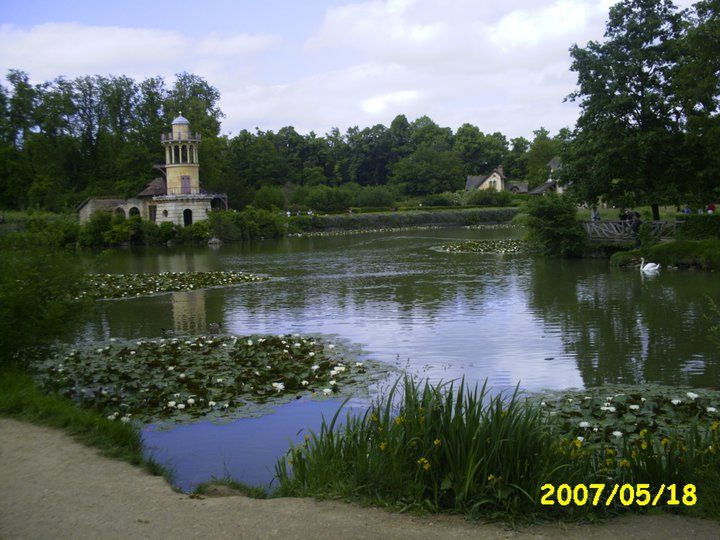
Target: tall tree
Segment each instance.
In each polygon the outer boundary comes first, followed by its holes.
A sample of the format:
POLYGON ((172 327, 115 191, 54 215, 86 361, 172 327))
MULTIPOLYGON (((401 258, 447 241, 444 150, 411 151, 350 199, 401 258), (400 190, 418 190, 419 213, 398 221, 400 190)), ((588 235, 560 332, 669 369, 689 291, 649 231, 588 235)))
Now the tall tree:
POLYGON ((565 173, 572 177, 579 193, 585 200, 592 201, 601 196, 611 199, 630 196, 637 203, 651 203, 654 219, 659 219, 659 203, 676 202, 679 196, 676 179, 681 172, 678 167, 677 151, 682 145, 682 127, 670 78, 678 53, 678 42, 684 31, 684 19, 670 0, 626 0, 611 7, 603 43, 590 41, 584 49, 576 45, 571 48, 572 70, 577 72, 579 89, 568 97, 580 101, 581 113, 572 145, 565 157, 565 173))

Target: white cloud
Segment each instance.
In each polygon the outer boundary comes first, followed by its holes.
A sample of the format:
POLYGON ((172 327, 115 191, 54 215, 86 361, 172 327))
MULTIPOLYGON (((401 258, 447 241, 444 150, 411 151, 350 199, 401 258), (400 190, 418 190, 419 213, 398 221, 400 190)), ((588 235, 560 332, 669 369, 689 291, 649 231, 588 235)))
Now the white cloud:
POLYGON ((126 74, 138 77, 144 77, 158 74, 169 75, 220 57, 231 58, 260 53, 278 45, 280 38, 276 36, 240 34, 222 37, 214 34, 199 40, 192 39, 179 32, 146 28, 133 28, 109 26, 86 26, 76 23, 47 23, 28 28, 21 28, 11 25, 0 25, 0 65, 3 69, 16 68, 28 71, 34 80, 47 80, 59 75, 70 77, 88 74, 126 74))
POLYGON ((500 2, 465 0, 368 0, 331 7, 314 25, 314 33, 299 37, 252 33, 221 35, 214 33, 191 37, 178 31, 110 26, 88 26, 77 23, 49 23, 30 27, 0 26, 0 71, 15 68, 26 70, 37 83, 61 75, 71 77, 87 74, 126 74, 137 79, 160 74, 170 81, 174 73, 185 71, 197 73, 221 90, 221 106, 226 116, 222 129, 235 132, 241 129, 274 129, 293 124, 299 131, 324 133, 332 127, 367 126, 380 122, 388 125, 397 114, 406 114, 410 120, 426 113, 440 124, 455 128, 468 121, 487 131, 501 131, 509 136, 529 135, 541 125, 553 131, 575 123, 577 105, 562 101, 575 87, 575 74, 570 71, 569 46, 602 38, 610 0, 507 0, 500 2))

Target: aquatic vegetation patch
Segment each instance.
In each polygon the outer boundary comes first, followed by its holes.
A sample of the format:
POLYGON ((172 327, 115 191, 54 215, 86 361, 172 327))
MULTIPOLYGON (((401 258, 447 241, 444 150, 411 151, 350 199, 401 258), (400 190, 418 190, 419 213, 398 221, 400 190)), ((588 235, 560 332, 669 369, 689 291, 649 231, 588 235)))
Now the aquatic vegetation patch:
POLYGON ((218 417, 247 414, 248 405, 278 402, 305 394, 332 396, 341 393, 343 389, 363 384, 380 369, 375 363, 349 361, 344 348, 320 338, 305 337, 295 334, 274 336, 200 336, 184 339, 156 339, 121 342, 114 341, 92 349, 82 350, 73 349, 34 366, 34 376, 43 390, 57 393, 71 399, 83 407, 88 407, 104 413, 108 418, 128 422, 136 418, 186 420, 202 416, 218 417))
POLYGON ((498 517, 510 521, 563 516, 582 520, 591 515, 645 510, 643 505, 627 505, 616 499, 596 505, 542 505, 543 486, 603 484, 609 493, 614 485, 646 485, 654 498, 663 492, 661 486, 674 485, 681 496, 686 485, 694 484, 698 496, 693 506, 669 503, 667 494, 657 507, 720 518, 720 423, 717 391, 663 388, 601 389, 523 398, 517 391, 508 395, 491 395, 484 385, 479 391, 460 383, 435 385, 405 378, 361 415, 350 413, 341 425, 336 416, 289 451, 275 466, 281 496, 345 497, 373 504, 428 511, 462 513, 472 517, 498 517))
POLYGON ((586 449, 609 448, 616 450, 621 457, 626 449, 645 444, 650 437, 659 441, 686 438, 698 427, 708 429, 720 425, 720 392, 713 390, 697 389, 651 385, 638 386, 608 386, 549 394, 536 398, 544 415, 553 421, 570 440, 579 440, 586 449))
POLYGON ((240 283, 262 281, 270 278, 247 273, 232 271, 206 271, 204 272, 166 272, 155 274, 91 274, 87 276, 87 288, 77 298, 88 297, 99 299, 135 297, 169 292, 194 290, 212 287, 235 285, 240 283))
POLYGON ((514 239, 502 239, 500 240, 478 240, 457 242, 443 245, 440 249, 443 251, 453 253, 493 253, 497 254, 520 253, 525 253, 530 251, 529 245, 526 241, 514 239))

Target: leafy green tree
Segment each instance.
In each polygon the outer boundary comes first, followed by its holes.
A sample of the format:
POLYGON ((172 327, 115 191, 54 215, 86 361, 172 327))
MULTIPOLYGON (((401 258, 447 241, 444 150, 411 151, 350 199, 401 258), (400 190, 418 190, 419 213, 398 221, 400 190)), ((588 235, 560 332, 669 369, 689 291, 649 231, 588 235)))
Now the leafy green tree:
POLYGON ((460 189, 464 183, 462 161, 454 150, 441 150, 434 146, 422 145, 413 152, 393 165, 390 182, 397 186, 409 195, 424 195, 460 189))
POLYGON ((528 214, 527 225, 529 232, 528 239, 547 256, 567 258, 581 256, 587 240, 587 236, 577 221, 577 207, 570 197, 558 195, 552 192, 545 195, 531 198, 528 202, 526 209, 528 214))
POLYGON ((257 208, 268 210, 278 209, 282 209, 286 206, 284 193, 280 188, 273 186, 262 186, 256 193, 253 200, 253 205, 257 208))
POLYGON ((678 43, 684 28, 683 18, 670 0, 626 0, 611 7, 603 43, 590 41, 584 49, 576 45, 571 48, 572 70, 578 73, 578 90, 570 95, 570 100, 579 100, 581 112, 571 150, 564 156, 564 172, 574 181, 578 194, 585 200, 591 202, 601 195, 611 199, 623 194, 632 193, 638 203, 651 203, 654 219, 659 219, 659 203, 673 202, 678 196, 676 180, 681 172, 678 168, 677 154, 682 145, 681 125, 677 114, 671 81, 671 73, 677 59, 678 43))

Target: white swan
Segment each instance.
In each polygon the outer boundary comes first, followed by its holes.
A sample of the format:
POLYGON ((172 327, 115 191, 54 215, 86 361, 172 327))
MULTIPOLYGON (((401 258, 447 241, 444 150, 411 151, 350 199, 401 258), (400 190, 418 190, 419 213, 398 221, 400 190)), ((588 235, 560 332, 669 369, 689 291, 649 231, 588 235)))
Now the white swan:
POLYGON ((641 273, 648 275, 653 274, 657 274, 661 268, 660 264, 656 263, 649 263, 645 264, 644 259, 645 258, 641 258, 641 262, 640 269, 641 273))

